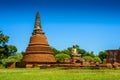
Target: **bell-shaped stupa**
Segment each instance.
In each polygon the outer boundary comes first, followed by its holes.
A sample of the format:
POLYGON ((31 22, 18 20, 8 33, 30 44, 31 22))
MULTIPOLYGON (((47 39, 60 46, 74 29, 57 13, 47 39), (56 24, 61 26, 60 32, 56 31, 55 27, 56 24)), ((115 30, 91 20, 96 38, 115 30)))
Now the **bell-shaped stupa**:
POLYGON ((34 28, 32 35, 30 38, 30 41, 25 53, 22 60, 23 62, 32 63, 32 64, 37 63, 55 63, 56 61, 53 54, 52 50, 49 45, 46 37, 43 31, 42 32, 42 27, 41 26, 39 12, 37 12, 36 17, 34 28))

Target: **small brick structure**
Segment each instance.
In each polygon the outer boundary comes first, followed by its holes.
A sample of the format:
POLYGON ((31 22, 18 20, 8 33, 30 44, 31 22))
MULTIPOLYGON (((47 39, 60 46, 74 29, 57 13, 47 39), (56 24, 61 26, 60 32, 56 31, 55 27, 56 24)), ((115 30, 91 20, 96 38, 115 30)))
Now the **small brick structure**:
POLYGON ((107 50, 107 56, 106 63, 112 63, 112 64, 116 62, 119 63, 120 63, 120 50, 107 50))
POLYGON ((107 55, 106 64, 108 65, 112 65, 107 67, 118 68, 120 67, 120 50, 107 50, 107 55))

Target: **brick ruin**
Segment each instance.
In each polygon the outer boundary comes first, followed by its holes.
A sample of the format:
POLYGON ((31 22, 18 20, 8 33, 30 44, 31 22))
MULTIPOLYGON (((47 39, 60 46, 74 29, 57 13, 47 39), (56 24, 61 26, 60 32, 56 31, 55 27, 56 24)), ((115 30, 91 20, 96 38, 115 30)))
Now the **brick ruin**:
POLYGON ((30 38, 30 41, 25 53, 22 60, 20 61, 27 63, 26 66, 30 66, 37 65, 37 66, 41 63, 55 63, 56 61, 53 54, 52 50, 49 45, 46 37, 43 31, 42 32, 42 27, 41 26, 39 12, 37 12, 36 17, 34 28, 32 35, 30 38))
MULTIPOLYGON (((74 47, 73 46, 71 60, 65 60, 65 61, 61 63, 57 63, 53 54, 52 50, 49 45, 46 37, 43 31, 42 32, 42 28, 41 26, 39 12, 37 12, 36 17, 34 28, 32 35, 30 38, 29 44, 24 55, 22 60, 20 61, 22 62, 18 62, 14 65, 17 67, 28 67, 26 68, 35 67, 51 66, 56 67, 78 67, 82 66, 86 65, 84 66, 88 66, 90 65, 89 62, 86 62, 82 63, 82 57, 78 54, 77 53, 77 49, 74 47)), ((11 63, 10 64, 11 66, 11 63)))
POLYGON ((77 50, 74 45, 72 49, 72 55, 70 60, 65 60, 61 63, 57 63, 53 54, 53 52, 49 45, 46 37, 43 31, 42 32, 42 28, 41 26, 39 12, 37 12, 35 22, 34 29, 27 48, 22 60, 21 61, 21 62, 12 63, 8 63, 7 66, 7 67, 11 68, 16 67, 22 68, 27 67, 25 68, 38 67, 69 67, 67 68, 76 67, 92 67, 97 68, 95 67, 102 68, 117 68, 119 67, 120 69, 120 50, 107 50, 107 56, 106 63, 102 64, 97 63, 86 60, 83 60, 81 56, 82 55, 77 54, 77 50))
POLYGON ((112 64, 116 62, 119 63, 120 63, 120 50, 107 50, 107 57, 106 62, 108 63, 112 63, 112 64))
POLYGON ((115 67, 116 68, 120 67, 120 50, 107 50, 107 56, 106 63, 110 65, 112 66, 110 67, 115 67))

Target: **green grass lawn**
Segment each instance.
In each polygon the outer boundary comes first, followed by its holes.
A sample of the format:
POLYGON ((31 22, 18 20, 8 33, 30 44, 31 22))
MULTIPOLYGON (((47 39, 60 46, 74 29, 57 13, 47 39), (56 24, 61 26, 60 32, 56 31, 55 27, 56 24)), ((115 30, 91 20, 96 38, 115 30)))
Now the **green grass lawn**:
POLYGON ((97 70, 83 69, 71 69, 67 70, 60 68, 43 69, 35 68, 30 68, 26 69, 28 68, 20 69, 16 68, 14 69, 0 69, 0 80, 120 80, 120 70, 106 69, 97 70))

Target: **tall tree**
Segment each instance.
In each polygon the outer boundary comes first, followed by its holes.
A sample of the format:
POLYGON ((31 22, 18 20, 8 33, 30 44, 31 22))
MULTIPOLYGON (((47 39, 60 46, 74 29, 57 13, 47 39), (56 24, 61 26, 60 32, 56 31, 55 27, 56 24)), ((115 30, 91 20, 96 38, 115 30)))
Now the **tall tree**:
POLYGON ((56 55, 60 53, 60 51, 59 50, 53 47, 51 47, 52 50, 55 56, 56 55))
POLYGON ((15 54, 16 51, 17 53, 17 48, 15 46, 11 45, 7 45, 7 43, 9 40, 9 36, 5 35, 4 35, 2 31, 0 31, 0 58, 8 57, 9 56, 15 54))
POLYGON ((9 36, 3 34, 3 33, 0 29, 0 46, 3 47, 5 46, 8 41, 9 37, 9 36))
POLYGON ((8 56, 12 55, 16 55, 14 54, 18 51, 17 50, 16 46, 12 45, 9 45, 7 46, 8 50, 8 56))
POLYGON ((8 41, 9 37, 10 36, 4 35, 2 31, 0 31, 0 58, 2 58, 6 56, 8 51, 8 49, 6 44, 8 41))
POLYGON ((87 52, 86 56, 87 55, 88 56, 95 57, 94 52, 92 50, 91 52, 87 52))
POLYGON ((68 55, 71 56, 71 51, 67 49, 65 49, 60 52, 68 55))
POLYGON ((105 51, 100 51, 98 55, 98 56, 103 62, 104 58, 105 60, 107 56, 107 52, 105 51))

